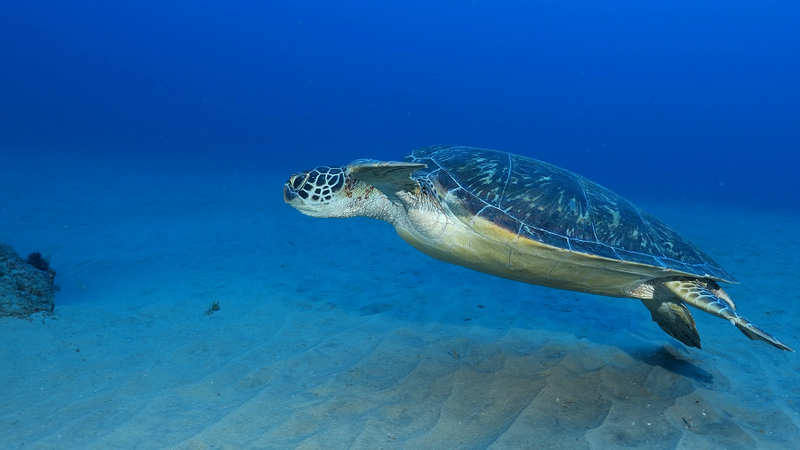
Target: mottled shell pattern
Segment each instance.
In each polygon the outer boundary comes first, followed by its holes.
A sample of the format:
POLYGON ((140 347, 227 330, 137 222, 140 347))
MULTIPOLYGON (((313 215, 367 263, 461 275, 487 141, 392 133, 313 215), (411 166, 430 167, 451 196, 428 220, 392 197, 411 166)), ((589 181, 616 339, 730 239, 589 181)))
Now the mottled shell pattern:
POLYGON ((454 214, 468 218, 480 216, 513 233, 520 239, 530 239, 549 246, 597 257, 658 267, 694 276, 729 282, 737 282, 707 255, 663 222, 611 191, 583 177, 548 163, 506 152, 458 146, 432 146, 413 151, 404 161, 427 164, 427 168, 414 172, 414 178, 429 186, 435 186, 439 202, 445 202, 454 214))

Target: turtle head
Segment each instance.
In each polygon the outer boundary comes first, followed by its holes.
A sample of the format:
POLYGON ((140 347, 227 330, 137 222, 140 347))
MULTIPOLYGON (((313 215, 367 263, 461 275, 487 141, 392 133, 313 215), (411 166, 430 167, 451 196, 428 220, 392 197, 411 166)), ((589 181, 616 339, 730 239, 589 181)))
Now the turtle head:
POLYGON ((284 185, 283 192, 284 201, 297 209, 304 214, 315 217, 337 217, 336 211, 340 208, 338 197, 346 183, 346 176, 342 167, 334 167, 320 166, 311 170, 299 172, 292 175, 284 185))
POLYGON ((283 191, 284 201, 306 215, 321 218, 345 218, 357 216, 371 216, 371 204, 381 195, 377 193, 370 195, 374 191, 373 187, 352 177, 349 172, 348 167, 336 167, 320 166, 313 169, 296 173, 284 184, 283 191))

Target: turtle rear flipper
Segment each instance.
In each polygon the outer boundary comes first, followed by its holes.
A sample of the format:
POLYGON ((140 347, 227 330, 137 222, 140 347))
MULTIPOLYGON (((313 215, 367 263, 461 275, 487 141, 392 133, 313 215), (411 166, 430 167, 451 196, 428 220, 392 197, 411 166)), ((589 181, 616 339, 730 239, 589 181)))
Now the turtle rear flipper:
POLYGON ((654 299, 640 299, 651 313, 653 321, 657 323, 662 330, 674 338, 688 346, 697 348, 701 348, 700 337, 693 318, 686 306, 680 302, 671 299, 667 300, 658 298, 654 299))
POLYGON ((347 167, 348 173, 357 180, 373 186, 394 202, 398 201, 397 192, 403 192, 418 193, 420 186, 419 182, 410 176, 415 171, 428 167, 424 164, 392 161, 384 162, 367 159, 361 159, 352 162, 347 167))
POLYGON ((774 336, 761 329, 737 313, 731 308, 732 302, 724 297, 716 295, 712 290, 724 292, 714 282, 710 287, 701 280, 674 280, 664 281, 663 285, 684 302, 694 307, 727 320, 733 324, 751 340, 762 340, 782 350, 789 351, 794 351, 774 336))

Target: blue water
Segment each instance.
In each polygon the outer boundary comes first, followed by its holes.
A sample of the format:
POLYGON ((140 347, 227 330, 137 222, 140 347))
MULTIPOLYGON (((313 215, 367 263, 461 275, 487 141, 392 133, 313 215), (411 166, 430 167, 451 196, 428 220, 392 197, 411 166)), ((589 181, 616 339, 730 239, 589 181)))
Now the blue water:
POLYGON ((185 164, 224 164, 288 173, 319 164, 344 164, 355 158, 399 159, 413 148, 434 144, 456 144, 494 148, 524 154, 567 167, 629 196, 698 200, 780 208, 800 205, 800 187, 795 172, 800 163, 800 58, 799 3, 771 1, 598 1, 594 2, 480 1, 183 1, 73 2, 34 0, 0 5, 0 80, 0 139, 2 151, 35 150, 90 152, 132 161, 153 157, 185 164))
POLYGON ((800 3, 789 1, 317 1, 28 1, 0 2, 0 239, 23 255, 40 250, 58 273, 55 316, 0 320, 0 448, 473 448, 786 448, 800 438, 800 364, 797 355, 749 340, 727 322, 694 310, 704 349, 688 349, 662 332, 639 302, 541 288, 496 278, 433 260, 402 242, 388 224, 367 219, 323 220, 305 217, 282 202, 282 182, 299 170, 365 158, 399 160, 412 149, 440 143, 484 147, 523 154, 573 170, 635 201, 691 239, 742 282, 726 287, 743 314, 796 349, 800 347, 797 279, 800 225, 800 3))

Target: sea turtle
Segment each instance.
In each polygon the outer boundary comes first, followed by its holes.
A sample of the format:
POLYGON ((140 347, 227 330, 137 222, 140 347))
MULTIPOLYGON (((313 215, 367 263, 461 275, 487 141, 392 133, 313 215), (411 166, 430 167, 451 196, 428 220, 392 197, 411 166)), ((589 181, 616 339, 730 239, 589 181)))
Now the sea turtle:
POLYGON ((654 321, 667 333, 688 346, 700 348, 700 337, 686 304, 730 321, 750 339, 765 341, 784 351, 790 348, 737 313, 735 304, 718 283, 736 283, 735 279, 697 247, 655 217, 602 186, 562 168, 541 161, 506 152, 461 146, 433 146, 415 150, 401 162, 359 159, 343 167, 321 167, 293 174, 283 187, 284 200, 304 214, 315 217, 336 218, 363 216, 388 221, 406 242, 434 258, 496 276, 542 286, 608 296, 640 299, 650 312, 654 321))

